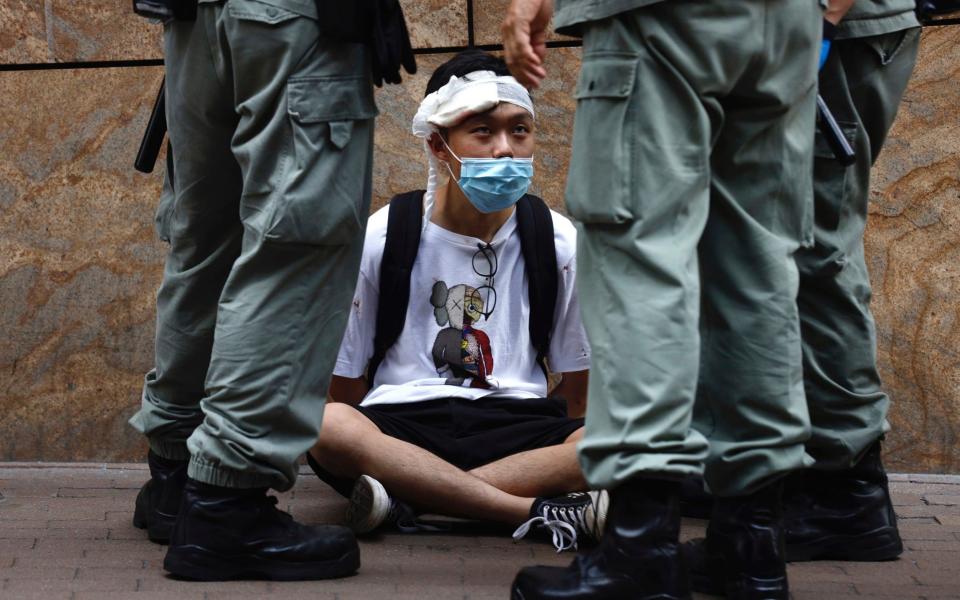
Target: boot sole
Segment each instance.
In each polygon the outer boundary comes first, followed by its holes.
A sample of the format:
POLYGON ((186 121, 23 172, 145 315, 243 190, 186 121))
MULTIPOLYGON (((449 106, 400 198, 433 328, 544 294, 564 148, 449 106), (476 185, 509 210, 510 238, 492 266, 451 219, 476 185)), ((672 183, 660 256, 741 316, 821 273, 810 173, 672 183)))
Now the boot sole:
POLYGON ((836 560, 858 562, 877 562, 895 560, 902 554, 903 548, 902 541, 896 528, 886 527, 858 535, 828 535, 802 544, 788 543, 786 549, 786 562, 801 562, 823 560, 836 560))
POLYGON ((329 560, 305 562, 273 561, 254 555, 227 555, 211 552, 197 546, 181 546, 169 549, 164 561, 164 569, 178 577, 200 581, 255 580, 295 581, 340 578, 354 574, 360 567, 359 548, 355 548, 338 558, 329 560))
POLYGON ((765 578, 749 577, 742 574, 732 586, 724 580, 719 580, 703 573, 691 572, 690 576, 691 586, 696 593, 728 598, 728 600, 788 600, 789 596, 787 577, 765 578))
MULTIPOLYGON (((692 600, 692 595, 684 595, 680 596, 668 594, 658 594, 639 597, 632 594, 627 596, 603 596, 604 600, 692 600)), ((527 598, 520 589, 512 588, 510 600, 527 600, 527 598)), ((532 596, 529 600, 536 600, 532 596)))

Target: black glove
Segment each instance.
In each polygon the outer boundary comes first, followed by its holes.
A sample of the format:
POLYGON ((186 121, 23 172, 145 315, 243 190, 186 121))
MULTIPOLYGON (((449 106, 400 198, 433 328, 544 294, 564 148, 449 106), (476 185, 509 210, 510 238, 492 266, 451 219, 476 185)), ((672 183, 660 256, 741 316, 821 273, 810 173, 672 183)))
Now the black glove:
POLYGON ((197 0, 133 0, 133 9, 135 13, 146 18, 159 20, 165 22, 175 19, 180 20, 195 20, 197 9, 197 0))
POLYGON ((401 66, 410 74, 416 73, 416 64, 402 10, 398 0, 317 0, 318 13, 321 31, 328 38, 344 42, 363 43, 369 45, 373 52, 372 69, 373 81, 379 88, 385 82, 395 84, 401 83, 400 70, 401 66))
POLYGON ((922 15, 937 15, 960 11, 960 0, 919 0, 917 3, 917 10, 922 15))
POLYGON ((400 70, 401 66, 410 74, 416 74, 416 63, 402 9, 398 0, 378 0, 374 5, 372 40, 373 60, 372 71, 374 84, 380 87, 385 82, 391 84, 401 84, 400 70))

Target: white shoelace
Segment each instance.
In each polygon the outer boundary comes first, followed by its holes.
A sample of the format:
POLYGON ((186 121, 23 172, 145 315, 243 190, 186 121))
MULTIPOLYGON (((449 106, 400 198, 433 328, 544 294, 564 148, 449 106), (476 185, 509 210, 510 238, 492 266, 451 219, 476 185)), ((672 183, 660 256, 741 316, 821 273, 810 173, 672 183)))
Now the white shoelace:
POLYGON ((533 526, 539 524, 550 529, 552 534, 552 542, 558 553, 568 549, 577 549, 577 535, 575 527, 564 521, 560 520, 553 520, 549 519, 545 516, 538 516, 530 519, 521 525, 513 534, 514 541, 524 538, 533 526))

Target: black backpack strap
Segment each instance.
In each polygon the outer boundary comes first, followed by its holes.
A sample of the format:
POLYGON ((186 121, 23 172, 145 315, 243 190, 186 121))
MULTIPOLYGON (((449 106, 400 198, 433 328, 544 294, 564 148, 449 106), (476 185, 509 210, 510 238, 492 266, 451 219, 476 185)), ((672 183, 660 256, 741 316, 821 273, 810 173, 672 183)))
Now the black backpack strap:
POLYGON ((531 341, 537 353, 537 360, 546 375, 548 370, 545 361, 548 354, 555 313, 558 290, 558 270, 553 222, 550 210, 542 199, 529 194, 522 197, 517 204, 517 222, 528 281, 528 290, 530 306, 529 329, 531 341))
POLYGON ((422 225, 422 202, 425 191, 418 190, 398 195, 392 198, 389 204, 387 231, 380 268, 379 290, 374 339, 374 351, 367 369, 367 383, 372 387, 376 372, 390 347, 396 342, 403 330, 409 301, 411 272, 418 252, 422 225))

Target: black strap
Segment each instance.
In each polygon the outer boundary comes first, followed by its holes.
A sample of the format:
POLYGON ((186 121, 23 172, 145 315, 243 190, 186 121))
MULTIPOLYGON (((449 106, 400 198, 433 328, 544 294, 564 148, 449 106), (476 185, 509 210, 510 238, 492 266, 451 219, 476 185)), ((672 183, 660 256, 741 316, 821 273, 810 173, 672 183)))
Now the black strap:
POLYGON ((546 375, 548 371, 545 360, 548 355, 558 292, 558 269, 552 215, 546 203, 538 197, 527 194, 517 204, 517 223, 528 282, 528 290, 530 307, 529 330, 531 341, 537 353, 537 361, 546 375))
POLYGON ((379 297, 375 327, 374 352, 367 369, 367 383, 372 387, 376 372, 390 347, 396 342, 403 330, 410 296, 410 277, 419 247, 422 222, 422 211, 423 189, 394 196, 390 201, 386 236, 380 268, 379 297))
MULTIPOLYGON (((424 191, 420 190, 395 196, 390 202, 386 237, 381 264, 379 290, 373 355, 367 368, 367 381, 372 387, 376 373, 386 354, 402 333, 409 303, 411 274, 419 247, 422 222, 422 202, 424 191)), ((543 200, 533 195, 524 195, 517 204, 517 223, 528 282, 530 309, 529 331, 532 344, 537 353, 537 362, 547 374, 545 359, 548 354, 558 291, 558 273, 553 223, 549 208, 543 200)))

